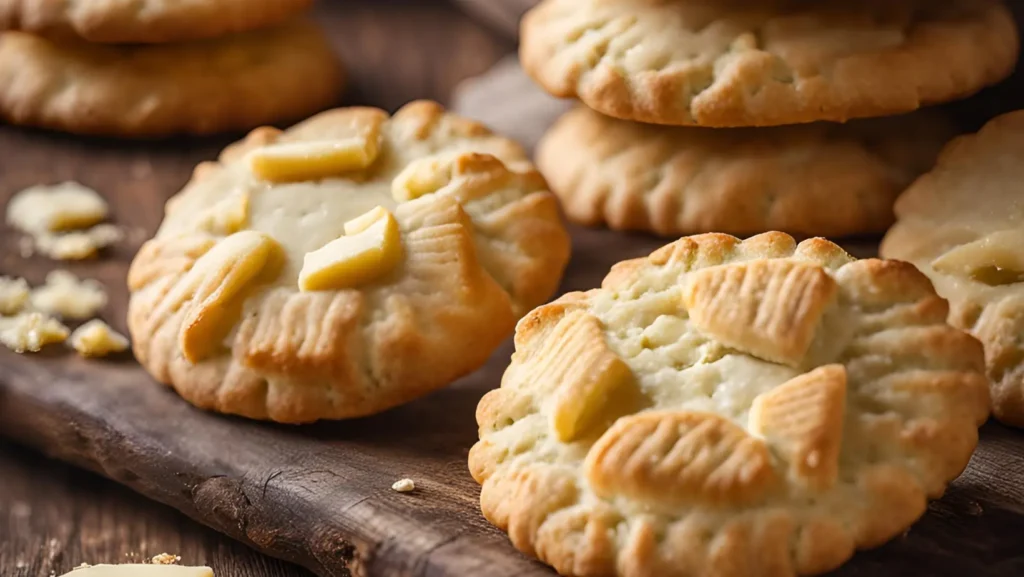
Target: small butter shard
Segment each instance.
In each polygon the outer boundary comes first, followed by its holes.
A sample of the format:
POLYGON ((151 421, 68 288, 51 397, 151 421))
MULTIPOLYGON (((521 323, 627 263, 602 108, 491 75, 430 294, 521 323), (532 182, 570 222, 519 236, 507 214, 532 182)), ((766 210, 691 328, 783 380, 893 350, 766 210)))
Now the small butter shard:
POLYGON ((263 278, 276 274, 280 260, 280 245, 265 233, 253 231, 241 231, 225 238, 198 259, 182 281, 168 297, 168 303, 189 300, 179 335, 179 344, 185 358, 194 363, 201 361, 218 349, 221 341, 239 315, 246 291, 263 278))
POLYGON ((94 317, 107 303, 107 296, 102 284, 92 279, 80 280, 72 273, 62 270, 54 270, 46 277, 46 284, 33 290, 30 297, 32 306, 37 310, 66 319, 78 320, 94 317))
POLYGON ((6 276, 0 276, 0 315, 6 316, 10 315, 14 315, 22 311, 29 300, 30 292, 28 283, 22 278, 17 278, 6 276))
POLYGON ((247 225, 250 201, 250 194, 243 190, 230 195, 211 206, 201 213, 198 220, 198 225, 201 230, 219 235, 229 235, 242 230, 247 225))
POLYGON ((129 564, 111 565, 103 564, 93 565, 82 568, 78 568, 60 577, 215 577, 212 569, 208 567, 190 567, 171 564, 129 564))
POLYGON ((477 181, 470 185, 463 186, 458 196, 462 201, 470 200, 491 193, 501 180, 509 177, 511 173, 501 160, 489 154, 477 153, 465 153, 455 156, 447 155, 422 158, 412 162, 392 180, 391 189, 393 198, 400 202, 410 201, 425 195, 437 192, 459 177, 472 177, 477 181))
POLYGON ((270 145, 254 150, 249 157, 251 170, 260 179, 272 182, 290 182, 318 180, 365 169, 371 165, 379 154, 379 142, 377 138, 359 136, 339 140, 304 142, 287 142, 270 145))
POLYGON ((1024 253, 1020 250, 1024 243, 1024 230, 1007 230, 996 232, 978 240, 954 248, 934 260, 930 265, 937 271, 977 281, 992 286, 997 286, 1024 282, 1024 253))
POLYGON ((32 234, 54 232, 87 227, 106 219, 108 212, 107 203, 95 191, 75 182, 66 182, 56 185, 31 187, 14 195, 7 207, 7 222, 13 227, 32 234))
POLYGON ((124 235, 119 227, 109 224, 101 224, 83 231, 74 231, 63 234, 55 234, 43 233, 35 236, 35 247, 36 251, 54 260, 83 260, 95 257, 99 251, 122 240, 124 235))
POLYGON ((69 330, 57 320, 42 313, 34 312, 30 313, 24 313, 17 316, 0 319, 0 343, 17 353, 32 352, 39 352, 45 345, 63 342, 68 336, 69 330))
POLYGON ((392 489, 397 492, 403 492, 401 493, 410 492, 415 490, 415 484, 413 480, 408 478, 405 478, 395 482, 392 486, 392 489))
POLYGON ((355 287, 372 281, 385 275, 397 265, 402 257, 401 237, 398 223, 393 214, 380 206, 344 224, 346 236, 341 237, 312 252, 306 254, 298 281, 300 291, 336 290, 355 287))
POLYGON ((81 326, 73 332, 68 340, 68 344, 81 355, 85 357, 101 357, 125 351, 129 345, 128 339, 114 330, 102 320, 94 319, 81 326))

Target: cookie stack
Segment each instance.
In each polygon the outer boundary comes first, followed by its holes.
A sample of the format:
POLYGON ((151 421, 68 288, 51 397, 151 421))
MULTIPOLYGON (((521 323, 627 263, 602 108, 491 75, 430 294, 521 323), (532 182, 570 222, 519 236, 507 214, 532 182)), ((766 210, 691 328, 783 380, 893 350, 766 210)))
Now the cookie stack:
POLYGON ((39 2, 35 0, 0 0, 0 55, 0 118, 11 123, 80 133, 127 137, 158 137, 179 134, 203 134, 251 128, 258 125, 302 117, 331 105, 338 98, 343 82, 342 70, 329 44, 317 28, 296 18, 312 0, 202 0, 118 2, 39 2))
POLYGON ((780 229, 801 236, 843 236, 882 232, 891 224, 894 198, 933 164, 939 149, 956 132, 939 112, 918 108, 967 96, 1010 75, 1018 54, 1018 34, 1010 13, 1000 0, 813 2, 750 0, 545 0, 523 18, 520 56, 525 71, 551 95, 579 99, 586 106, 567 113, 539 143, 536 162, 562 200, 568 217, 579 223, 672 236, 709 231, 746 235, 780 229))

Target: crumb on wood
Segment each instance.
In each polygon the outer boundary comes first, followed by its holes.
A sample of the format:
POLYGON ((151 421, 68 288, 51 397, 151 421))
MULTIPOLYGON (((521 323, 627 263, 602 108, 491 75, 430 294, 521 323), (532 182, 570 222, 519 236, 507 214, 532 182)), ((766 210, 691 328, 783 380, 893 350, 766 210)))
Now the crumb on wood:
POLYGON ((89 563, 83 562, 81 564, 73 568, 72 571, 88 568, 91 566, 89 563))
POLYGON ((392 484, 392 490, 403 493, 413 491, 415 488, 415 484, 413 480, 408 478, 404 478, 392 484))
POLYGON ((167 565, 171 565, 176 563, 181 560, 180 556, 167 553, 162 553, 152 557, 151 562, 153 564, 167 565))

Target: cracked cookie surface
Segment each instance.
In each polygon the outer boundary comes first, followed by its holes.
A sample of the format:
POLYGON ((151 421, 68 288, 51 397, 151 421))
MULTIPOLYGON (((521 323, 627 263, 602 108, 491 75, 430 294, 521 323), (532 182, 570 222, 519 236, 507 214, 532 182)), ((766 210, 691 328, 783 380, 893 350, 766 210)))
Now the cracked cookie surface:
POLYGON ((931 278, 940 294, 949 300, 951 306, 950 323, 973 333, 984 345, 995 418, 1007 424, 1024 428, 1024 240, 1024 198, 1019 191, 1024 172, 1024 110, 992 119, 980 132, 955 139, 943 151, 934 170, 921 177, 898 199, 896 206, 897 224, 889 231, 881 246, 882 255, 912 262, 931 278))
POLYGON ((313 0, 83 0, 0 0, 0 30, 20 30, 44 35, 77 36, 90 42, 107 43, 153 43, 176 42, 215 37, 259 28, 281 22, 310 6, 313 0))
POLYGON ((262 419, 297 422, 355 417, 375 413, 432 391, 479 367, 512 330, 516 319, 551 296, 569 256, 569 241, 554 198, 519 146, 475 123, 450 114, 432 102, 415 102, 391 116, 375 108, 347 108, 325 112, 284 131, 264 127, 224 150, 218 161, 200 164, 186 188, 167 203, 165 220, 154 238, 142 247, 129 270, 129 327, 136 356, 148 371, 200 407, 262 419))
POLYGON ((278 27, 214 39, 167 45, 96 45, 73 39, 51 40, 18 31, 0 34, 0 119, 11 123, 85 134, 132 137, 155 137, 179 134, 206 134, 232 130, 247 130, 263 124, 297 119, 327 108, 335 102, 343 85, 343 71, 328 41, 313 23, 294 21, 278 27))
POLYGON ((480 438, 469 454, 469 470, 482 486, 481 505, 485 517, 508 533, 515 546, 568 576, 617 575, 633 577, 784 577, 822 573, 838 567, 858 549, 877 546, 905 531, 967 464, 990 408, 981 343, 946 323, 948 307, 924 275, 907 262, 855 259, 827 240, 813 239, 797 244, 790 236, 773 231, 743 241, 721 233, 685 237, 642 258, 616 264, 598 289, 569 294, 528 314, 517 326, 514 355, 500 387, 483 396, 476 413, 480 438))
POLYGON ((776 125, 888 115, 914 110, 924 105, 962 98, 1009 75, 1017 58, 1018 36, 1011 14, 999 0, 959 0, 892 2, 877 0, 853 3, 837 1, 798 2, 791 0, 751 3, 708 0, 545 0, 523 18, 520 54, 525 70, 552 95, 579 98, 589 107, 608 116, 658 124, 722 127, 776 125))
POLYGON ((542 139, 537 149, 537 164, 560 199, 569 219, 587 226, 606 225, 616 230, 636 230, 672 236, 714 231, 745 235, 777 230, 799 235, 832 237, 883 232, 893 221, 892 207, 896 198, 916 177, 931 168, 943 144, 956 133, 940 112, 922 111, 898 117, 852 121, 848 124, 820 123, 782 127, 721 129, 656 126, 609 118, 581 106, 563 116, 542 139))

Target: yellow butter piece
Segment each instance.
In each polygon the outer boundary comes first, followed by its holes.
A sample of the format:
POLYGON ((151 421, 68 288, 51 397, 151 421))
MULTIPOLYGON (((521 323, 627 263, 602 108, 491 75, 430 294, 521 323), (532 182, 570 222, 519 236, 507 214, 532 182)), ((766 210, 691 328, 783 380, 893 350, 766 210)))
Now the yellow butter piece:
POLYGON ((450 183, 452 175, 451 159, 431 158, 423 158, 410 163, 392 182, 392 196, 396 201, 405 202, 436 192, 450 183))
POLYGON ((73 332, 68 340, 68 344, 81 355, 87 357, 100 357, 115 353, 122 352, 128 348, 129 343, 127 338, 117 332, 100 319, 94 319, 81 326, 73 332))
POLYGON ((396 266, 402 257, 401 237, 398 223, 393 214, 379 206, 367 213, 344 224, 346 236, 341 237, 312 252, 306 254, 298 282, 301 291, 334 290, 355 287, 372 281, 386 274, 396 266))
POLYGON ((246 191, 240 191, 226 197, 207 209, 199 216, 198 225, 201 230, 220 235, 230 235, 243 229, 247 225, 250 202, 250 194, 246 191))
POLYGON ((349 172, 365 169, 371 165, 379 154, 379 143, 377 139, 366 137, 353 137, 348 139, 325 141, 280 143, 268 146, 253 151, 250 156, 251 171, 260 179, 275 182, 290 182, 316 180, 343 175, 349 172))

